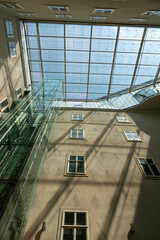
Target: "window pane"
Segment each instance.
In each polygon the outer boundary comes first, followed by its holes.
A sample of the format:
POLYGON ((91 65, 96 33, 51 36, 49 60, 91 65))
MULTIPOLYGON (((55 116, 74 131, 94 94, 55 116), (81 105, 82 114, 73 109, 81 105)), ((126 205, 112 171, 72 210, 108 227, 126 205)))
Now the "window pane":
POLYGON ((64 36, 64 24, 59 24, 43 23, 39 23, 39 32, 40 36, 64 36))
POLYGON ((78 156, 78 161, 84 161, 84 156, 78 156))
POLYGON ((72 131, 72 137, 75 137, 73 138, 77 137, 77 131, 78 130, 74 129, 72 131))
POLYGON ((154 163, 152 159, 147 159, 145 160, 149 163, 147 164, 154 164, 154 163))
POLYGON ((64 229, 63 236, 63 240, 73 240, 73 229, 64 229))
POLYGON ((24 24, 26 24, 26 34, 29 35, 37 35, 37 32, 36 23, 31 23, 29 22, 24 24))
POLYGON ((115 44, 115 40, 108 40, 96 39, 92 39, 92 51, 114 51, 115 44))
POLYGON ((70 158, 70 160, 76 161, 76 156, 71 155, 70 158))
POLYGON ((130 132, 125 132, 125 134, 128 140, 132 140, 132 137, 130 132))
POLYGON ((84 163, 82 162, 83 163, 79 162, 78 163, 78 167, 77 172, 80 173, 84 173, 84 163))
POLYGON ((155 176, 160 176, 160 172, 159 171, 155 165, 150 165, 150 167, 152 170, 155 176))
POLYGON ((120 39, 137 39, 141 40, 143 34, 144 28, 140 27, 120 27, 119 38, 120 39))
POLYGON ((76 163, 74 162, 69 162, 69 172, 73 173, 72 172, 74 173, 76 170, 76 163))
POLYGON ((141 164, 146 164, 145 159, 141 158, 138 158, 138 160, 140 163, 141 164))
POLYGON ((83 138, 83 130, 78 130, 78 136, 79 138, 83 138))
POLYGON ((153 175, 151 171, 147 165, 146 164, 142 164, 142 167, 145 173, 145 174, 150 176, 153 175))
POLYGON ((75 224, 80 225, 86 225, 86 213, 77 213, 77 223, 75 224))
POLYGON ((92 38, 116 38, 117 32, 118 27, 116 26, 93 26, 92 34, 92 38))
POLYGON ((65 212, 64 226, 65 225, 74 225, 74 213, 72 212, 65 212))
POLYGON ((86 240, 87 239, 86 236, 86 229, 76 229, 76 240, 86 240))

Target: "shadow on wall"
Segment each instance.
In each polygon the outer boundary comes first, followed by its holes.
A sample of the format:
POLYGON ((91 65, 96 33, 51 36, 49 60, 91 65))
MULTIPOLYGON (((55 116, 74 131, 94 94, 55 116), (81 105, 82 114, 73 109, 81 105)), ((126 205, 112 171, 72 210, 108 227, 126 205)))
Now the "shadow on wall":
POLYGON ((13 100, 15 100, 16 97, 15 93, 15 89, 19 88, 20 87, 24 88, 24 84, 23 73, 21 58, 19 46, 19 36, 17 28, 17 19, 13 16, 12 16, 7 13, 6 13, 0 9, 0 27, 1 31, 0 40, 0 101, 7 97, 8 99, 9 105, 11 105, 13 100), (5 20, 11 21, 13 23, 14 37, 11 38, 7 37, 6 29, 5 24, 5 20), (8 43, 10 42, 15 42, 16 48, 17 56, 13 57, 10 56, 9 47, 8 43))
MULTIPOLYGON (((160 211, 160 206, 159 202, 160 196, 160 179, 150 178, 143 178, 141 183, 139 195, 137 203, 137 206, 135 210, 134 224, 135 230, 135 238, 132 239, 141 240, 143 239, 148 240, 160 240, 160 233, 159 229, 160 225, 159 223, 160 211)), ((152 111, 137 112, 135 113, 127 113, 134 121, 143 134, 142 137, 142 146, 147 143, 148 136, 150 138, 148 146, 148 150, 147 154, 143 157, 143 150, 139 157, 153 158, 160 170, 160 157, 159 159, 160 153, 160 129, 159 125, 160 121, 160 112, 152 111)), ((127 237, 132 240, 131 234, 127 237)), ((139 174, 143 174, 140 172, 139 170, 139 174)))

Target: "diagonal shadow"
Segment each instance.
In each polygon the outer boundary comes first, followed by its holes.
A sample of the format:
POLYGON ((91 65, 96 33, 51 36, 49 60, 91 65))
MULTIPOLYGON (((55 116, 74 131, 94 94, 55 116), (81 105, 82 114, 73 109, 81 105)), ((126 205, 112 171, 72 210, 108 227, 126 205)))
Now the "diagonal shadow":
MULTIPOLYGON (((101 140, 108 130, 111 130, 111 127, 116 118, 116 117, 118 114, 117 112, 109 122, 107 125, 102 131, 98 137, 91 146, 88 150, 85 155, 86 159, 87 160, 90 155, 95 149, 97 146, 97 144, 99 148, 99 145, 98 145, 101 140)), ((89 166, 91 162, 90 162, 88 166, 89 166)))
MULTIPOLYGON (((110 211, 108 215, 106 217, 104 224, 102 228, 102 230, 98 238, 98 240, 102 240, 102 238, 106 240, 108 239, 108 237, 114 216, 116 212, 117 206, 118 208, 118 204, 120 197, 121 193, 122 193, 125 182, 128 172, 129 168, 134 152, 135 152, 136 142, 133 142, 131 149, 127 157, 126 162, 124 166, 123 170, 121 174, 119 182, 120 184, 118 185, 114 195, 112 199, 111 205, 110 207, 110 211)), ((136 132, 139 134, 139 131, 136 132)))
POLYGON ((69 134, 71 130, 77 127, 82 124, 83 124, 84 121, 92 114, 93 114, 93 112, 89 112, 89 114, 88 112, 82 121, 79 121, 76 123, 70 128, 60 137, 52 144, 50 145, 49 150, 49 151, 62 141, 62 139, 63 139, 69 134))

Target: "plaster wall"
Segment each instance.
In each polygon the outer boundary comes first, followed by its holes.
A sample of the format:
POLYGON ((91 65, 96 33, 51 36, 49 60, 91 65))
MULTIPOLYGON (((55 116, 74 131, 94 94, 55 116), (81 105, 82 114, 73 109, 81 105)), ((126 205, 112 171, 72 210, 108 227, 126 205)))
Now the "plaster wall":
POLYGON ((160 130, 159 126, 160 112, 139 112, 125 113, 128 117, 131 123, 118 123, 116 119, 117 114, 122 114, 124 113, 101 111, 82 111, 62 110, 59 116, 50 147, 37 190, 23 239, 26 240, 60 240, 61 209, 80 209, 88 211, 89 221, 89 240, 143 240, 159 240, 159 224, 160 208, 159 204, 160 192, 160 179, 153 179, 145 178, 140 170, 136 160, 137 157, 144 157, 153 158, 160 168, 159 154, 160 156, 159 140, 160 130), (86 159, 86 176, 76 177, 67 176, 65 172, 68 155, 84 155, 86 159), (125 137, 124 131, 134 131, 138 132, 142 140, 141 142, 128 142, 125 137), (84 129, 85 133, 85 139, 70 139, 70 132, 72 128, 84 129), (83 121, 75 121, 71 120, 72 113, 81 113, 85 116, 83 121), (47 222, 46 230, 39 235, 43 220, 47 222), (130 222, 135 226, 135 234, 130 234, 130 222))
POLYGON ((16 99, 16 95, 15 90, 20 87, 21 87, 23 92, 25 87, 24 81, 20 51, 19 34, 18 25, 18 21, 15 17, 0 9, 0 27, 1 31, 0 38, 0 100, 1 102, 4 98, 8 98, 9 106, 11 106, 12 102, 16 99), (8 38, 7 36, 5 24, 5 20, 7 20, 13 22, 14 34, 14 38, 8 38), (10 57, 9 49, 8 44, 10 42, 15 42, 16 46, 17 56, 13 57, 10 57))

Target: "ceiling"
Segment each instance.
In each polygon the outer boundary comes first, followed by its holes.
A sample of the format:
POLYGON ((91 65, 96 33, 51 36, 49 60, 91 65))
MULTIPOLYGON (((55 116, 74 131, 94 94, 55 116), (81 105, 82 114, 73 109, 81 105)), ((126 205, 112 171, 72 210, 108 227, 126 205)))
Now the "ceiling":
MULTIPOLYGON (((160 4, 159 0, 107 0, 65 0, 58 0, 53 1, 49 0, 20 0, 15 2, 19 4, 25 9, 6 9, 0 6, 4 10, 20 18, 22 18, 18 13, 25 12, 35 13, 38 17, 22 17, 28 19, 52 20, 64 21, 64 19, 58 18, 57 19, 56 14, 58 13, 50 11, 47 5, 55 5, 62 6, 64 5, 69 7, 69 12, 67 13, 72 15, 72 19, 69 19, 69 21, 88 22, 108 23, 133 24, 127 21, 131 18, 142 18, 146 20, 141 24, 150 25, 160 25, 160 17, 158 16, 140 15, 149 10, 160 10, 160 4), (91 16, 102 16, 99 14, 94 14, 94 8, 110 8, 116 11, 111 14, 101 14, 107 18, 103 21, 93 20, 90 19, 91 16)), ((15 1, 4 0, 0 2, 13 2, 15 1)), ((136 22, 140 25, 141 23, 136 22)))
POLYGON ((159 79, 160 45, 160 28, 121 26, 114 26, 106 25, 106 26, 86 24, 71 24, 57 23, 27 22, 24 21, 22 25, 24 28, 26 42, 32 83, 35 84, 43 79, 64 79, 64 83, 65 100, 83 100, 81 101, 108 99, 114 95, 122 92, 132 92, 133 89, 138 89, 147 85, 155 84, 159 79))

